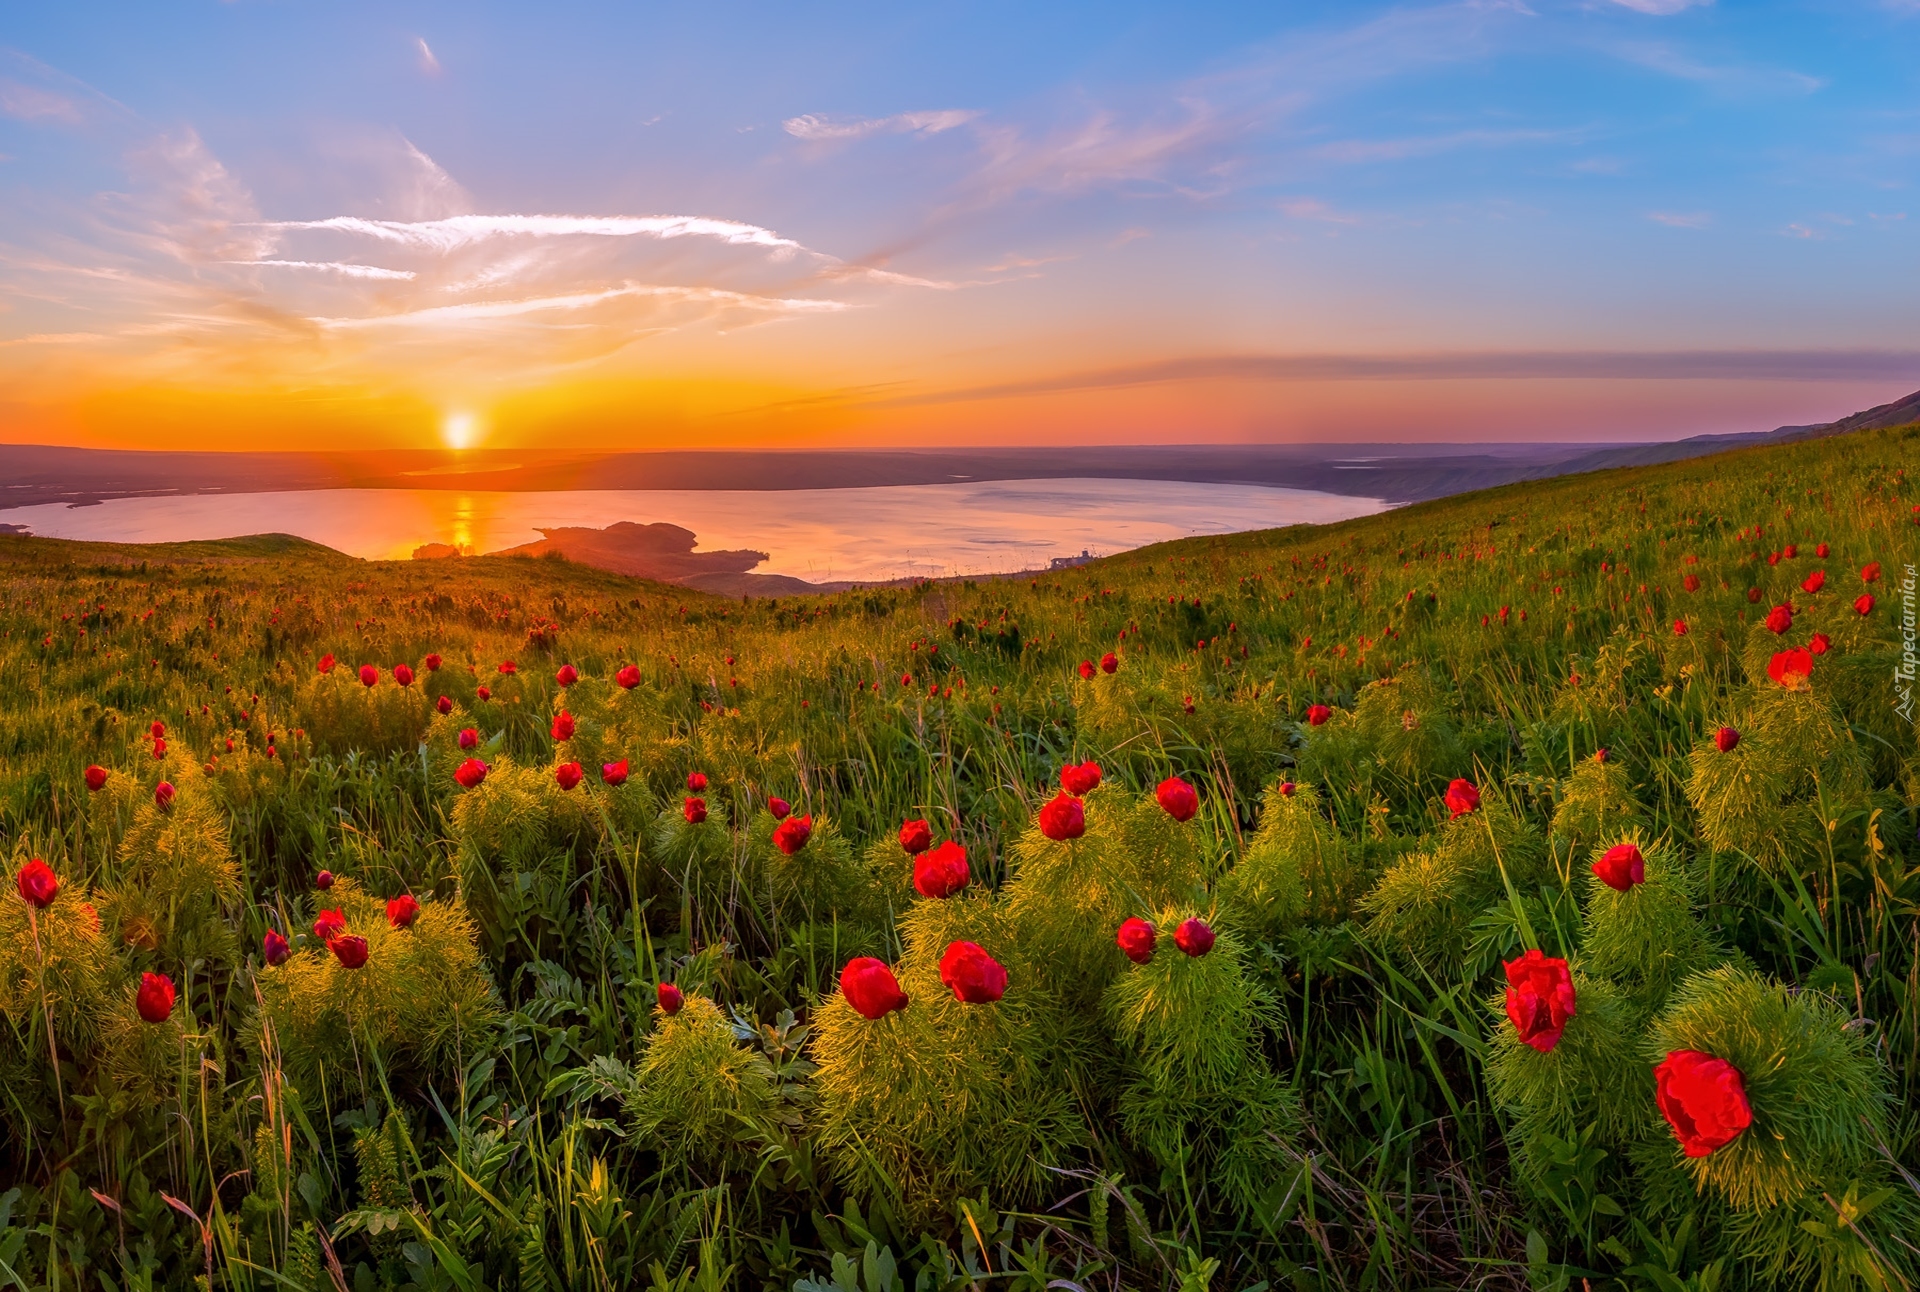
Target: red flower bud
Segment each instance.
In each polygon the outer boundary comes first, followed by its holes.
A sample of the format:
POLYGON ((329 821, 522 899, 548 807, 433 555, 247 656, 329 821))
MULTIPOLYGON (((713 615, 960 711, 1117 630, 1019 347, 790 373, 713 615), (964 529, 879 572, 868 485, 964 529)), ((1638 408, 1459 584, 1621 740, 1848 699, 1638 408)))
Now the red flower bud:
POLYGON ((1825 572, 1821 570, 1815 570, 1810 573, 1801 585, 1803 591, 1810 594, 1819 592, 1823 588, 1826 578, 1825 572))
POLYGON ((326 910, 322 909, 313 926, 313 934, 317 941, 326 942, 346 931, 347 926, 341 909, 326 910))
POLYGON ((1169 777, 1161 782, 1156 789, 1156 801, 1175 821, 1183 823, 1189 821, 1197 814, 1199 802, 1196 790, 1191 784, 1177 777, 1169 777))
POLYGON ((1683 581, 1683 587, 1688 592, 1697 592, 1701 586, 1701 580, 1697 575, 1689 573, 1684 576, 1683 581))
POLYGON ((420 912, 420 905, 415 898, 407 894, 402 894, 389 900, 386 905, 386 917, 391 927, 398 930, 409 928, 416 920, 420 912))
POLYGON ((911 855, 917 856, 927 850, 932 844, 932 833, 930 825, 926 820, 910 820, 903 823, 899 832, 899 842, 904 851, 911 855))
POLYGON ((478 787, 484 780, 488 771, 486 764, 477 758, 467 758, 455 771, 454 778, 461 787, 469 790, 478 787))
POLYGON ((425 658, 423 662, 426 668, 432 672, 436 672, 441 668, 443 661, 441 655, 434 653, 430 653, 425 658))
POLYGON ((410 686, 414 678, 414 672, 409 665, 402 663, 393 668, 392 675, 396 683, 403 688, 410 686))
POLYGON ((1633 843, 1621 843, 1609 849, 1592 867, 1592 873, 1612 889, 1623 893, 1645 881, 1644 859, 1640 850, 1633 843))
POLYGON ((955 941, 948 946, 940 962, 940 978, 953 992, 956 999, 966 1003, 994 1003, 1003 998, 1007 984, 1007 970, 977 944, 965 941, 955 941))
POLYGON ((945 899, 964 889, 970 881, 970 871, 965 849, 950 839, 917 857, 914 864, 913 880, 915 889, 923 896, 934 899, 945 899))
POLYGON ((791 816, 779 823, 772 835, 773 844, 784 854, 790 856, 795 854, 805 847, 812 833, 812 815, 791 816))
POLYGON ((1876 605, 1875 598, 1870 594, 1863 594, 1853 603, 1857 614, 1864 617, 1872 613, 1876 605))
POLYGON ((629 664, 619 669, 614 677, 617 683, 622 689, 631 690, 640 683, 640 672, 637 666, 629 664))
POLYGON ((1307 720, 1309 725, 1317 727, 1326 723, 1332 717, 1332 710, 1329 706, 1322 704, 1316 704, 1309 707, 1307 711, 1307 720))
POLYGON ((1751 1125, 1752 1117, 1741 1072, 1723 1059, 1690 1049, 1671 1052, 1655 1069, 1657 1103, 1688 1158, 1703 1158, 1735 1139, 1751 1125))
POLYGON ((1551 1052, 1560 1040, 1568 1020, 1574 1017, 1576 1000, 1567 963, 1564 959, 1546 957, 1536 947, 1504 965, 1509 985, 1506 995, 1506 1010, 1521 1041, 1542 1053, 1551 1052))
POLYGON ((491 696, 491 691, 489 687, 482 685, 476 688, 476 695, 479 700, 484 701, 490 700, 491 696))
POLYGON ((1863 582, 1870 583, 1878 581, 1882 573, 1882 568, 1880 563, 1876 561, 1864 565, 1860 571, 1860 576, 1863 582))
POLYGON ((1714 741, 1717 749, 1723 753, 1732 751, 1740 741, 1741 735, 1738 730, 1730 726, 1722 726, 1715 732, 1714 741))
POLYGON ((1119 665, 1118 656, 1113 652, 1107 652, 1102 657, 1099 663, 1102 672, 1110 675, 1116 672, 1119 665))
POLYGON ((479 740, 479 734, 475 728, 465 728, 458 735, 458 746, 463 750, 471 750, 477 747, 479 740))
POLYGON ((1454 818, 1477 811, 1481 803, 1481 794, 1477 787, 1468 780, 1457 778, 1450 783, 1445 796, 1445 803, 1454 818))
POLYGON ((1771 631, 1777 634, 1783 634, 1790 630, 1793 622, 1792 610, 1790 606, 1782 604, 1772 608, 1765 621, 1765 626, 1771 631))
POLYGON ((570 713, 563 709, 554 717, 550 730, 551 738, 557 742, 564 742, 573 738, 576 728, 575 720, 570 713))
POLYGON ((791 805, 785 800, 777 796, 771 796, 768 800, 768 812, 777 820, 784 820, 791 812, 791 805))
POLYGON ((662 982, 657 985, 656 992, 657 1003, 660 1010, 666 1016, 676 1015, 684 1006, 684 994, 678 986, 672 983, 662 982))
POLYGON ((85 784, 90 792, 97 792, 103 788, 107 782, 109 773, 104 768, 97 765, 91 765, 86 768, 84 775, 85 784))
POLYGON ((449 714, 453 707, 453 703, 450 697, 442 695, 437 698, 436 705, 436 709, 439 714, 444 715, 449 714))
POLYGON ((683 803, 683 815, 688 824, 697 825, 703 823, 707 820, 707 805, 702 797, 686 797, 683 803))
POLYGON ((1688 634, 1688 628, 1686 622, 1682 619, 1675 619, 1672 624, 1672 631, 1674 636, 1684 636, 1688 634))
POLYGON ((156 740, 163 738, 166 733, 166 728, 164 722, 156 720, 150 724, 149 735, 156 740))
POLYGON ((1130 917, 1122 922, 1117 931, 1116 942, 1128 959, 1136 964, 1147 964, 1152 958, 1156 947, 1157 935, 1152 923, 1137 917, 1130 917))
POLYGON ((321 891, 328 891, 334 884, 334 875, 328 870, 323 870, 317 873, 315 881, 315 888, 321 891))
POLYGON ((620 760, 612 763, 603 764, 602 771, 603 783, 610 787, 618 787, 624 785, 629 777, 629 760, 620 760))
POLYGON ((577 762, 571 762, 555 767, 555 781, 563 792, 570 791, 578 785, 584 776, 582 766, 577 762))
POLYGON ((557 684, 563 688, 569 688, 578 681, 578 672, 571 664, 563 664, 557 671, 555 677, 557 684))
POLYGON ((38 909, 45 909, 53 903, 59 889, 59 883, 54 873, 45 861, 35 857, 23 865, 17 873, 16 884, 22 899, 29 905, 38 909))
POLYGON ((1831 639, 1827 634, 1816 632, 1811 637, 1808 648, 1810 655, 1817 656, 1828 653, 1831 648, 1831 639))
POLYGON ((517 664, 511 660, 507 660, 501 662, 497 667, 497 672, 501 675, 510 676, 517 673, 517 664))
POLYGON ((136 996, 136 1006, 139 1016, 148 1023, 157 1024, 165 1022, 171 1015, 176 997, 176 991, 170 979, 162 975, 147 972, 143 974, 136 996))
POLYGON ((164 758, 167 750, 167 746, 166 741, 162 738, 155 738, 152 743, 152 755, 156 760, 164 758))
POLYGON ((1295 794, 1297 787, 1292 781, 1283 781, 1278 785, 1278 790, 1282 797, 1291 797, 1295 794))
POLYGON ((1174 939, 1177 948, 1189 957, 1197 958, 1207 955, 1213 948, 1216 941, 1216 934, 1208 924, 1197 918, 1188 918, 1177 926, 1174 939))
POLYGON ((278 932, 270 929, 263 935, 262 946, 263 958, 269 966, 277 966, 283 964, 292 955, 290 943, 287 938, 278 932))
POLYGON ((162 781, 156 787, 154 793, 154 802, 159 809, 164 812, 170 810, 175 797, 175 788, 170 782, 162 781))
POLYGON ((689 774, 686 780, 686 786, 689 792, 696 794, 704 792, 708 786, 708 779, 704 773, 694 772, 689 774))
POLYGON ((1085 832, 1085 809, 1081 800, 1067 795, 1064 790, 1040 809, 1039 824, 1043 836, 1055 842, 1081 838, 1085 832))
POLYGON ((1082 764, 1064 766, 1060 774, 1060 784, 1066 792, 1077 797, 1083 796, 1099 786, 1102 781, 1102 771, 1096 762, 1090 760, 1082 764))
POLYGON ((376 667, 367 663, 359 668, 359 679, 364 687, 371 688, 377 684, 379 675, 376 667))
POLYGON ((1084 680, 1092 679, 1096 671, 1096 667, 1092 661, 1082 660, 1078 666, 1079 676, 1084 680))
POLYGON ((320 673, 324 675, 330 673, 336 662, 335 655, 328 653, 320 657, 317 666, 320 673))
POLYGON ((343 968, 351 970, 361 968, 366 964, 369 953, 368 943, 364 937, 344 934, 327 941, 328 949, 333 953, 343 968))
POLYGON ((909 1002, 908 997, 902 992, 894 975, 886 964, 874 957, 859 957, 850 961, 843 970, 840 980, 842 994, 856 1011, 869 1021, 877 1021, 890 1012, 905 1009, 909 1002))

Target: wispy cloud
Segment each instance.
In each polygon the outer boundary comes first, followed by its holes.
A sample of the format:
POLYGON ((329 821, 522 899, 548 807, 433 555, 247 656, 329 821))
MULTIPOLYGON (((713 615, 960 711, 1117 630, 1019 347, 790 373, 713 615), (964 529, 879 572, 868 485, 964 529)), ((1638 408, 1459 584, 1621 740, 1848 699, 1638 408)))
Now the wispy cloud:
POLYGON ((442 65, 424 37, 416 37, 417 63, 420 71, 427 76, 439 76, 442 70, 442 65))
POLYGON ((936 135, 962 126, 984 115, 983 111, 968 109, 948 109, 929 111, 913 111, 880 118, 836 118, 812 114, 798 116, 782 121, 783 128, 789 135, 809 141, 848 140, 879 134, 903 134, 936 135))
POLYGON ((1714 0, 1611 0, 1614 4, 1643 14, 1655 16, 1670 16, 1691 8, 1711 5, 1714 0))
POLYGON ((396 280, 409 281, 418 277, 414 271, 392 269, 346 262, 319 262, 273 259, 263 259, 250 261, 231 261, 227 263, 254 266, 311 270, 335 273, 348 277, 375 280, 396 280))
POLYGON ((1344 226, 1355 226, 1361 223, 1361 217, 1355 214, 1337 210, 1322 200, 1315 198, 1301 198, 1282 202, 1279 207, 1283 214, 1295 219, 1344 226))
POLYGON ((0 79, 0 114, 21 121, 52 120, 72 125, 80 124, 84 117, 80 104, 71 97, 10 79, 0 79))
POLYGON ((1712 213, 1702 211, 1686 212, 1653 211, 1647 213, 1647 220, 1669 227, 1696 230, 1704 229, 1710 227, 1713 221, 1712 213))
POLYGON ((351 216, 338 216, 315 220, 261 222, 260 228, 272 231, 332 231, 361 235, 396 244, 446 253, 494 238, 606 237, 611 238, 643 237, 661 239, 689 237, 712 238, 732 245, 750 245, 782 250, 801 250, 800 244, 761 227, 740 222, 695 216, 464 215, 429 221, 374 220, 351 216))
POLYGON ((1625 61, 1668 76, 1706 86, 1728 94, 1774 95, 1779 94, 1805 95, 1815 93, 1826 85, 1826 80, 1790 69, 1747 64, 1709 63, 1691 56, 1665 43, 1629 42, 1609 46, 1609 51, 1625 61))
POLYGON ((326 327, 344 330, 494 321, 519 318, 532 314, 583 310, 618 300, 638 298, 734 306, 765 313, 811 313, 836 312, 850 307, 844 301, 771 297, 716 289, 640 284, 625 284, 604 290, 560 296, 469 303, 428 308, 392 314, 339 318, 319 318, 312 321, 326 327))

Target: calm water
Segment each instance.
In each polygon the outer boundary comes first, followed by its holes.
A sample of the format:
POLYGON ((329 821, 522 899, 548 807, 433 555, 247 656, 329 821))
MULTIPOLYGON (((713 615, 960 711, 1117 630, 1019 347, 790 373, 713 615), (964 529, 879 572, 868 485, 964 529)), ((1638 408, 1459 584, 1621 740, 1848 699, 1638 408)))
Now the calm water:
POLYGON ((0 521, 25 525, 42 537, 159 543, 284 531, 365 558, 402 559, 427 542, 462 544, 484 553, 538 540, 537 527, 602 527, 618 521, 671 522, 698 534, 698 550, 749 548, 771 554, 755 572, 814 580, 879 580, 903 576, 980 574, 1044 567, 1051 558, 1090 550, 1099 556, 1177 537, 1341 520, 1384 510, 1377 500, 1271 487, 1116 480, 1068 479, 765 492, 685 491, 461 492, 434 490, 343 490, 126 499, 80 508, 51 505, 0 510, 0 521))

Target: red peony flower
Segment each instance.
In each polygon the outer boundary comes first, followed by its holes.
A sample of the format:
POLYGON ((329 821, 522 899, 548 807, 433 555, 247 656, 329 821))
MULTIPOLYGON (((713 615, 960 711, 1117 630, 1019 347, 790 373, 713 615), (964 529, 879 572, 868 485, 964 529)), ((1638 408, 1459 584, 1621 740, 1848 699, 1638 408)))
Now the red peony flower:
POLYGON ((1751 604, 1757 604, 1762 598, 1762 594, 1760 589, 1756 587, 1752 587, 1748 590, 1747 599, 1751 604))
POLYGON ((1741 736, 1738 730, 1730 726, 1722 726, 1715 732, 1714 741, 1717 749, 1721 752, 1729 752, 1735 748, 1740 740, 1741 736))
POLYGON ((1741 1072, 1723 1059, 1690 1049, 1671 1052, 1655 1069, 1657 1103, 1688 1158, 1703 1158, 1735 1139, 1751 1125, 1752 1117, 1741 1072))
POLYGON ((386 917, 391 927, 398 930, 410 928, 420 913, 420 905, 415 898, 407 894, 402 894, 389 900, 386 905, 386 917))
POLYGON ((153 1024, 164 1023, 171 1015, 176 1000, 176 990, 170 979, 162 975, 149 972, 143 974, 136 995, 136 1008, 139 1015, 144 1021, 153 1024))
POLYGON ((1793 622, 1792 610, 1790 606, 1782 604, 1772 608, 1765 621, 1765 626, 1771 631, 1777 634, 1783 634, 1790 630, 1793 622))
POLYGON ((53 871, 43 859, 33 858, 22 866, 16 876, 16 884, 21 897, 28 905, 38 909, 45 909, 52 904, 59 890, 59 883, 53 871))
POLYGON ((777 820, 784 820, 791 812, 791 805, 785 800, 777 796, 771 796, 768 800, 768 812, 777 820))
POLYGON ((1310 725, 1315 727, 1325 724, 1332 715, 1332 708, 1323 704, 1316 704, 1309 707, 1307 711, 1307 720, 1310 725))
POLYGON ((315 886, 318 891, 328 891, 334 884, 334 875, 328 870, 323 869, 316 875, 315 886))
POLYGON ((905 821, 899 831, 899 844, 908 855, 918 856, 932 846, 932 834, 930 823, 923 819, 905 821))
POLYGON ((1568 1020, 1575 1016, 1575 996, 1566 960, 1545 956, 1536 948, 1504 965, 1509 985, 1506 995, 1507 1013, 1521 1041, 1542 1053, 1551 1052, 1560 1040, 1568 1020))
POLYGON ((1774 654, 1768 666, 1768 675, 1777 684, 1788 689, 1799 689, 1808 685, 1813 667, 1813 655, 1805 649, 1792 649, 1774 654))
POLYGON ((657 985, 656 992, 658 1007, 664 1015, 672 1016, 680 1012, 684 1004, 684 994, 678 986, 672 983, 662 982, 657 985))
POLYGON ((317 941, 327 942, 345 932, 347 927, 342 910, 337 908, 332 910, 322 910, 312 926, 313 934, 317 941))
POLYGON ((563 688, 569 688, 578 681, 578 672, 571 664, 563 664, 557 671, 555 677, 557 684, 563 688))
POLYGON ((367 940, 362 936, 344 934, 327 941, 327 947, 335 956, 343 968, 351 970, 363 967, 368 960, 369 950, 367 940))
POLYGON ((621 760, 602 765, 602 775, 603 783, 610 787, 618 787, 624 785, 629 777, 629 760, 621 760))
POLYGON ((1189 957, 1198 958, 1206 955, 1213 949, 1217 935, 1207 923, 1197 918, 1188 918, 1177 926, 1174 937, 1176 947, 1189 957))
POLYGON ((1638 847, 1629 842, 1616 845, 1608 850, 1592 867, 1593 874, 1614 890, 1624 892, 1645 881, 1644 857, 1638 847))
POLYGON ((155 738, 152 743, 152 756, 157 760, 164 758, 167 750, 167 746, 166 741, 162 738, 155 738))
POLYGON ((392 675, 396 683, 402 687, 409 687, 414 679, 414 673, 411 667, 403 663, 393 667, 392 675))
POLYGON ((1801 584, 1802 590, 1810 594, 1819 592, 1823 587, 1826 580, 1826 576, 1824 570, 1813 570, 1801 584))
POLYGON ((1040 809, 1039 824, 1043 836, 1055 842, 1081 838, 1085 832, 1085 809, 1080 799, 1070 796, 1064 790, 1040 809))
POLYGON ((479 740, 479 734, 475 728, 465 728, 458 735, 458 746, 463 750, 471 750, 478 746, 479 740))
POLYGON ((170 782, 162 781, 156 787, 154 791, 154 802, 161 811, 169 811, 174 800, 176 791, 174 786, 170 782))
POLYGON ((322 675, 330 673, 336 662, 335 655, 328 653, 319 658, 317 668, 322 675))
POLYGON ((1683 636, 1687 635, 1689 630, 1684 619, 1674 619, 1672 626, 1672 631, 1674 636, 1683 636))
POLYGON ((683 815, 688 824, 697 825, 703 823, 707 820, 707 806, 704 799, 699 797, 686 797, 683 803, 683 815))
POLYGON ((792 856, 805 847, 812 833, 812 815, 801 816, 791 816, 780 822, 773 832, 772 838, 775 845, 784 855, 792 856))
POLYGON ((708 779, 705 774, 697 771, 689 774, 686 780, 686 786, 689 792, 697 794, 704 792, 708 786, 708 779))
POLYGON ((437 698, 436 705, 437 712, 443 715, 449 714, 453 707, 453 703, 449 696, 442 695, 437 698))
POLYGON ((976 1004, 997 1002, 1003 997, 1007 984, 1007 971, 978 944, 965 941, 955 941, 948 946, 940 962, 940 977, 959 1001, 976 1004))
POLYGON ((1199 804, 1197 792, 1191 784, 1177 777, 1169 777, 1158 785, 1155 792, 1156 800, 1163 809, 1178 822, 1184 823, 1192 819, 1197 813, 1199 804))
POLYGON ((1115 673, 1119 665, 1118 656, 1113 652, 1106 652, 1098 663, 1103 672, 1110 675, 1115 673))
POLYGON ((1457 778, 1450 783, 1445 796, 1445 802, 1453 818, 1474 812, 1481 806, 1481 794, 1477 787, 1468 780, 1457 778))
POLYGON ((1867 583, 1873 583, 1880 579, 1882 571, 1881 563, 1875 561, 1864 565, 1860 571, 1860 578, 1867 583))
POLYGON ((269 966, 277 966, 284 963, 292 955, 290 943, 287 938, 278 932, 270 929, 263 936, 262 944, 263 958, 269 966))
POLYGON ((853 1008, 866 1019, 875 1022, 894 1010, 905 1010, 910 1000, 901 990, 895 976, 886 964, 874 957, 859 957, 852 960, 844 967, 840 980, 842 994, 853 1008))
POLYGON ((1278 786, 1278 791, 1282 797, 1290 798, 1295 794, 1297 787, 1292 781, 1282 781, 1278 786))
POLYGON ((1078 675, 1084 680, 1091 680, 1096 672, 1096 667, 1092 661, 1084 660, 1078 664, 1078 675))
POLYGON ((152 738, 157 740, 163 737, 166 733, 166 728, 164 722, 156 720, 150 724, 149 733, 152 738))
POLYGON ((1815 551, 1818 558, 1825 559, 1830 555, 1830 549, 1829 544, 1825 542, 1821 542, 1816 547, 1815 551))
POLYGON ((630 690, 637 686, 641 679, 639 670, 636 665, 628 664, 616 671, 615 680, 622 689, 630 690))
POLYGON ((1827 634, 1817 632, 1812 635, 1808 648, 1810 654, 1817 656, 1827 653, 1831 648, 1831 639, 1827 634))
POLYGON ((96 792, 103 789, 108 779, 108 772, 104 768, 97 765, 89 765, 84 772, 85 784, 90 792, 96 792))
POLYGON ((490 700, 491 696, 491 691, 489 687, 483 685, 476 688, 476 695, 479 700, 484 701, 490 700))
POLYGON ((377 684, 379 675, 376 667, 370 664, 360 666, 359 679, 364 687, 371 688, 377 684))
POLYGON ((1102 784, 1102 772, 1096 761, 1090 760, 1079 765, 1069 764, 1063 767, 1060 776, 1061 787, 1068 793, 1077 797, 1083 796, 1102 784))
POLYGON ((914 888, 924 897, 935 899, 948 898, 966 888, 970 880, 970 871, 965 849, 956 842, 949 840, 915 858, 913 876, 914 888))
POLYGON ((425 658, 423 662, 425 667, 431 672, 437 672, 441 667, 443 662, 442 656, 436 653, 430 653, 425 658))
POLYGON ((1687 592, 1697 592, 1701 586, 1701 580, 1697 575, 1689 573, 1683 577, 1683 586, 1687 592))
POLYGON ((1872 613, 1876 605, 1875 598, 1870 594, 1863 594, 1853 603, 1857 614, 1864 617, 1872 613))
POLYGON ((517 664, 511 660, 507 660, 501 662, 497 667, 497 672, 501 675, 511 676, 517 673, 517 664))
POLYGON ((1120 924, 1116 934, 1116 943, 1130 961, 1136 964, 1146 964, 1153 958, 1157 940, 1157 935, 1152 923, 1137 917, 1129 917, 1120 924))
POLYGON ((563 709, 553 719, 550 730, 551 738, 557 742, 564 742, 573 738, 576 728, 575 721, 570 713, 563 709))
POLYGON ((486 764, 477 758, 467 758, 455 771, 454 778, 461 787, 469 790, 477 787, 484 781, 488 770, 486 764))

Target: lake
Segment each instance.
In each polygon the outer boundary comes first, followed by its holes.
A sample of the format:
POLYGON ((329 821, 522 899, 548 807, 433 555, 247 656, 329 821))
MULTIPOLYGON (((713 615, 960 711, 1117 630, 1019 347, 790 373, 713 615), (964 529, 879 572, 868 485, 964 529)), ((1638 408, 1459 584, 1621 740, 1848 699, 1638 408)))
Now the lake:
POLYGON ((754 573, 787 575, 815 582, 997 573, 1044 567, 1055 557, 1108 554, 1180 537, 1341 520, 1385 510, 1380 500, 1277 487, 1104 479, 1047 479, 819 490, 487 492, 379 489, 214 494, 113 500, 90 506, 41 505, 0 511, 0 522, 23 525, 39 536, 117 542, 165 542, 285 532, 367 559, 404 559, 425 542, 459 544, 484 553, 538 540, 540 527, 602 527, 620 521, 673 523, 697 533, 700 551, 748 547, 771 555, 754 573))

